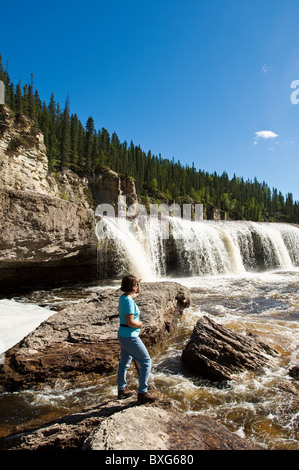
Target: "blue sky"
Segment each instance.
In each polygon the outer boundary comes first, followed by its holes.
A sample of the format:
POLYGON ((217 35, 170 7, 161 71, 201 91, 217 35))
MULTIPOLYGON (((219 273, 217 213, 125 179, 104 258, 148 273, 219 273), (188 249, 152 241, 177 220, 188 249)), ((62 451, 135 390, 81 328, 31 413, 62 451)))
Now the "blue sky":
POLYGON ((4 64, 9 61, 8 70, 13 81, 29 82, 31 73, 42 100, 48 102, 51 91, 62 107, 69 93, 72 113, 77 113, 84 126, 90 115, 94 118, 96 129, 104 127, 111 133, 115 130, 121 141, 131 140, 145 151, 188 164, 209 172, 235 174, 246 179, 257 178, 285 194, 292 191, 295 200, 299 200, 299 104, 291 103, 291 93, 296 98, 296 89, 291 89, 291 83, 299 78, 299 0, 203 0, 101 1, 53 0, 52 2, 18 1, 1 5, 0 50, 4 64))

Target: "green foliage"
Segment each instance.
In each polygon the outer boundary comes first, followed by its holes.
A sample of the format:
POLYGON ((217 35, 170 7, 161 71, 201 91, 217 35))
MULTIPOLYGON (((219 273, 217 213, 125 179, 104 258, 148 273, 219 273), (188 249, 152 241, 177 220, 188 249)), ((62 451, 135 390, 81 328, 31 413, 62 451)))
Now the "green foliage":
POLYGON ((68 199, 68 195, 64 192, 60 194, 60 198, 67 201, 68 199))
MULTIPOLYGON (((256 178, 252 181, 234 176, 230 179, 225 171, 222 175, 211 174, 195 168, 194 163, 190 166, 158 156, 152 155, 151 151, 145 152, 131 141, 121 143, 115 131, 110 137, 109 132, 103 127, 97 131, 92 116, 88 118, 85 127, 80 121, 77 115, 70 113, 70 101, 67 95, 63 111, 51 93, 48 105, 40 100, 38 93, 33 86, 33 75, 29 84, 22 86, 20 82, 15 86, 11 82, 7 70, 3 66, 0 54, 0 80, 3 80, 6 88, 6 103, 16 113, 26 113, 35 120, 35 125, 43 131, 50 171, 58 173, 64 168, 70 168, 81 176, 92 176, 106 167, 134 180, 137 192, 143 202, 148 206, 150 202, 157 200, 170 203, 175 202, 180 203, 191 198, 194 203, 211 204, 225 211, 230 219, 261 221, 266 220, 299 223, 299 202, 294 200, 291 192, 284 197, 276 188, 270 189, 265 182, 259 183, 256 178)), ((11 148, 18 146, 21 142, 11 142, 11 148)))
POLYGON ((96 207, 95 201, 94 201, 91 190, 87 187, 84 188, 84 193, 87 199, 89 206, 95 209, 96 207))
POLYGON ((20 147, 28 147, 30 144, 28 140, 24 137, 13 137, 10 141, 7 148, 9 152, 14 152, 20 147))

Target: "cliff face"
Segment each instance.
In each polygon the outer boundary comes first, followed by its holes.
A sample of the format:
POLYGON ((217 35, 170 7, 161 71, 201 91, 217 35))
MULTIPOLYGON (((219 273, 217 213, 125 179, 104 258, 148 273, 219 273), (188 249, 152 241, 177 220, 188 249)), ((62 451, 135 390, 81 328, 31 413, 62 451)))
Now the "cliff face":
POLYGON ((48 161, 42 133, 34 127, 34 122, 26 116, 22 115, 15 116, 7 106, 0 104, 0 288, 2 292, 42 283, 47 284, 67 280, 77 280, 97 277, 97 240, 94 233, 94 210, 97 204, 108 203, 117 208, 118 196, 125 196, 128 206, 138 201, 134 182, 131 178, 122 177, 108 169, 90 178, 80 177, 68 168, 55 175, 49 172, 48 161))
POLYGON ((71 171, 64 172, 56 179, 49 173, 47 156, 42 133, 33 128, 33 122, 28 117, 21 115, 15 118, 6 105, 0 105, 0 287, 2 292, 42 283, 52 283, 56 281, 94 277, 96 272, 96 240, 93 229, 93 211, 89 206, 86 193, 87 179, 81 179, 71 171))
POLYGON ((118 197, 124 195, 127 206, 138 203, 138 199, 134 182, 131 178, 125 177, 121 177, 114 171, 107 169, 89 179, 89 185, 94 201, 98 204, 104 203, 112 205, 115 209, 115 213, 117 214, 118 197))
POLYGON ((1 188, 0 195, 0 285, 2 291, 18 289, 33 284, 44 284, 62 280, 79 279, 83 277, 93 277, 96 254, 96 241, 92 232, 93 220, 90 211, 58 198, 30 191, 13 190, 1 188))
POLYGON ((1 191, 3 188, 26 191, 30 190, 40 193, 56 196, 47 178, 48 170, 46 151, 43 141, 43 137, 41 133, 33 130, 33 121, 22 114, 16 120, 7 106, 1 104, 0 109, 0 177, 1 191))

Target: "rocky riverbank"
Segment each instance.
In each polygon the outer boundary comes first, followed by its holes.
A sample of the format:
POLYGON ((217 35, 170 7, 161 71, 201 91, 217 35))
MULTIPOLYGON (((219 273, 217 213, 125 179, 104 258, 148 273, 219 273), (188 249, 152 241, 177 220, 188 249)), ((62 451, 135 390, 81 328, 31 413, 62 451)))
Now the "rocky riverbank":
POLYGON ((246 440, 231 432, 226 428, 212 419, 197 414, 187 415, 176 412, 167 398, 159 394, 158 402, 151 405, 141 405, 136 401, 136 397, 132 397, 125 400, 114 400, 94 406, 72 414, 38 428, 20 432, 0 439, 0 450, 100 450, 104 451, 115 450, 237 450, 252 450, 256 447, 246 440))
MULTIPOLYGON (((197 413, 182 413, 177 411, 167 397, 158 392, 158 400, 153 404, 141 405, 134 395, 126 400, 111 400, 78 411, 50 422, 33 422, 18 426, 16 433, 0 438, 0 449, 23 450, 75 449, 96 450, 253 450, 256 446, 232 432, 215 420, 197 413)), ((51 316, 19 343, 6 352, 4 364, 0 368, 0 383, 3 389, 9 391, 55 386, 56 381, 73 386, 89 374, 102 376, 116 369, 119 356, 119 348, 117 339, 118 319, 117 307, 120 290, 110 288, 91 295, 87 300, 71 305, 51 316)), ((189 341, 182 349, 182 357, 185 365, 202 377, 220 381, 229 380, 234 374, 247 369, 254 370, 266 365, 271 367, 271 359, 278 353, 257 338, 236 333, 203 316, 197 323, 189 341)), ((184 309, 190 305, 191 299, 190 291, 176 282, 143 283, 141 294, 138 299, 143 324, 142 337, 151 353, 164 350, 176 331, 179 319, 184 309)))
MULTIPOLYGON (((83 375, 108 373, 116 368, 119 356, 119 344, 117 338, 117 333, 119 325, 118 310, 118 300, 121 293, 119 289, 110 288, 99 293, 91 295, 86 301, 71 305, 65 309, 51 316, 19 343, 6 352, 4 364, 0 366, 0 386, 5 390, 13 391, 35 387, 40 387, 44 384, 53 384, 57 380, 67 380, 75 383, 83 375)), ((166 346, 168 338, 175 333, 178 320, 182 312, 190 303, 190 294, 188 289, 175 282, 163 282, 161 283, 144 283, 138 301, 143 324, 141 336, 150 351, 166 346)))

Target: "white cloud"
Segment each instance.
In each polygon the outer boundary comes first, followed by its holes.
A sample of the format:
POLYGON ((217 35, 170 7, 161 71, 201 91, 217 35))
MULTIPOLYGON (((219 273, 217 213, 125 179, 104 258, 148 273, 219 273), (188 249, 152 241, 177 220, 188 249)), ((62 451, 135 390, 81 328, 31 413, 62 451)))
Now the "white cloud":
POLYGON ((272 139, 278 137, 278 134, 276 134, 273 132, 269 130, 263 130, 265 131, 261 131, 255 132, 256 138, 260 138, 267 139, 271 138, 272 139))

